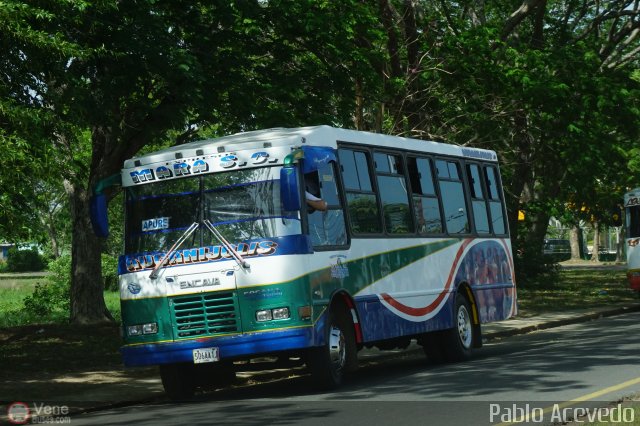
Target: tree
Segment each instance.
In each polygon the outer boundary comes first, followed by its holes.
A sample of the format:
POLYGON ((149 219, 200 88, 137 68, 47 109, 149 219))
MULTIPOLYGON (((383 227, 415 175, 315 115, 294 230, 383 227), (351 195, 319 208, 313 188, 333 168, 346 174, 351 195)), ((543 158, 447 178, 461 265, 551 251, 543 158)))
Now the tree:
MULTIPOLYGON (((277 31, 284 28, 292 32, 300 30, 290 25, 297 2, 158 2, 154 0, 108 1, 94 3, 47 0, 36 4, 11 0, 4 2, 0 17, 2 31, 0 61, 5 72, 0 114, 9 131, 5 137, 21 141, 27 138, 40 150, 34 157, 44 159, 43 152, 54 153, 69 201, 72 239, 71 320, 78 323, 106 321, 111 318, 103 302, 100 275, 100 253, 105 243, 92 234, 89 220, 89 202, 93 189, 103 179, 119 172, 124 160, 132 156, 146 145, 160 142, 173 134, 178 144, 193 139, 202 129, 218 134, 264 126, 299 124, 303 122, 338 122, 352 111, 344 106, 354 101, 342 102, 337 93, 350 93, 336 54, 329 44, 313 44, 311 38, 286 40, 277 31), (23 115, 39 127, 36 135, 29 133, 34 126, 24 125, 23 115)), ((321 22, 315 22, 313 29, 322 27, 321 22)), ((307 11, 310 20, 316 16, 307 11)))
POLYGON ((619 152, 628 151, 638 136, 638 103, 640 87, 633 78, 639 50, 637 41, 639 5, 631 1, 609 1, 602 3, 573 0, 557 2, 526 0, 515 8, 505 2, 437 2, 380 0, 378 16, 386 35, 386 59, 384 89, 385 132, 486 147, 499 152, 502 162, 512 236, 525 254, 540 252, 551 212, 559 209, 573 197, 582 201, 597 191, 598 182, 614 183, 621 180, 617 176, 626 171, 619 152), (527 210, 528 229, 519 239, 517 218, 519 210, 527 210))

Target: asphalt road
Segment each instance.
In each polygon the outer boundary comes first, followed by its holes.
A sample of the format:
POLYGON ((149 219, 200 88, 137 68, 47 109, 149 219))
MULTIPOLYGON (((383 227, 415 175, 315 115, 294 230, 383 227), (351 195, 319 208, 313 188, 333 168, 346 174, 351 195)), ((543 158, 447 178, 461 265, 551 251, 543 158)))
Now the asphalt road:
MULTIPOLYGON (((208 394, 194 402, 183 404, 164 403, 127 407, 73 416, 72 425, 323 425, 402 425, 406 424, 459 425, 510 424, 524 414, 528 424, 543 424, 557 419, 567 420, 575 414, 593 413, 593 407, 603 407, 625 396, 640 393, 640 312, 532 333, 486 344, 475 359, 468 363, 442 366, 428 365, 420 354, 415 353, 369 365, 361 369, 338 391, 331 393, 309 392, 307 378, 301 377, 239 389, 229 389, 208 394)), ((618 414, 631 415, 620 409, 618 414)))

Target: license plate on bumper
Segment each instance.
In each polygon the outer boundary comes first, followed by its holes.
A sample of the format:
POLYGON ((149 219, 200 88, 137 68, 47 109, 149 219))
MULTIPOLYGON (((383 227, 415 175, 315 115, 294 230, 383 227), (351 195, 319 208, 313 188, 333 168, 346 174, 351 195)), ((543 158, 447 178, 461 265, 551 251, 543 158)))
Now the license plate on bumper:
POLYGON ((194 364, 215 362, 219 361, 219 348, 213 347, 214 348, 209 348, 193 349, 193 360, 194 364))

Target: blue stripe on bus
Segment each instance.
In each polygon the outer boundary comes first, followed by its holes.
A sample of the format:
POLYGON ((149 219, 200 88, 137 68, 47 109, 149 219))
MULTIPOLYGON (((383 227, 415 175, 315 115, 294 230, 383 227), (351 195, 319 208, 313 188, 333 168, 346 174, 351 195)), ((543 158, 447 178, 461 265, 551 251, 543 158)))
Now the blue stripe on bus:
MULTIPOLYGON (((240 244, 245 244, 250 246, 254 244, 275 244, 277 246, 272 254, 262 255, 245 256, 249 263, 252 258, 270 256, 274 256, 298 254, 308 254, 313 253, 312 245, 308 236, 304 235, 293 235, 289 236, 242 241, 240 244)), ((120 256, 118 263, 118 274, 122 275, 130 273, 153 269, 155 262, 164 256, 166 252, 143 252, 141 253, 134 253, 120 256), (130 271, 126 266, 130 264, 140 265, 141 266, 130 271)), ((213 248, 220 251, 226 253, 226 249, 220 245, 180 249, 176 252, 179 254, 185 253, 190 254, 195 252, 196 255, 204 254, 206 250, 213 248)), ((232 257, 228 256, 213 260, 203 259, 190 260, 188 263, 176 263, 165 267, 181 266, 185 264, 212 263, 228 261, 234 261, 232 257)), ((239 244, 232 244, 236 249, 239 244)))
POLYGON ((356 298, 355 302, 363 335, 363 342, 371 342, 403 336, 410 336, 453 327, 453 307, 452 305, 453 297, 449 297, 439 312, 433 317, 425 321, 410 321, 403 318, 394 313, 381 303, 377 295, 356 298))
MULTIPOLYGON (((358 314, 364 342, 373 342, 403 336, 417 335, 428 332, 453 328, 454 292, 448 294, 447 299, 439 312, 433 317, 425 321, 410 321, 399 316, 383 305, 377 295, 370 295, 356 298, 355 303, 358 314)), ((487 286, 483 285, 473 286, 473 291, 481 323, 485 323, 508 319, 512 314, 512 307, 514 292, 514 287, 508 284, 487 286)))

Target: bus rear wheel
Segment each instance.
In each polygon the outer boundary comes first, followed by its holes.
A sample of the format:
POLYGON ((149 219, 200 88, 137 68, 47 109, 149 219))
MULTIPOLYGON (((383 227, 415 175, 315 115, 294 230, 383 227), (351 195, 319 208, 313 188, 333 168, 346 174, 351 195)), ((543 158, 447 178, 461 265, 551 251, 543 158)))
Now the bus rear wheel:
POLYGON ((449 362, 460 362, 469 360, 472 356, 477 337, 474 331, 474 326, 471 314, 470 302, 462 293, 458 293, 456 299, 454 314, 454 328, 443 331, 441 336, 442 340, 442 350, 444 354, 444 358, 449 362))
POLYGON ((344 309, 332 309, 328 315, 325 334, 325 345, 310 349, 307 362, 314 386, 322 390, 329 390, 337 388, 342 384, 346 371, 355 368, 353 364, 357 363, 356 346, 353 326, 344 309))

